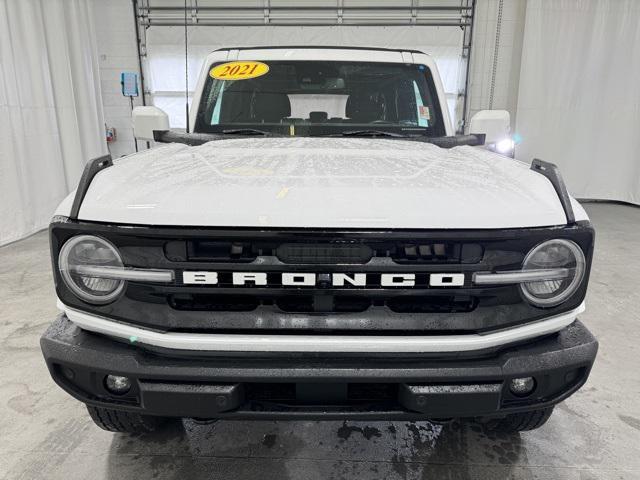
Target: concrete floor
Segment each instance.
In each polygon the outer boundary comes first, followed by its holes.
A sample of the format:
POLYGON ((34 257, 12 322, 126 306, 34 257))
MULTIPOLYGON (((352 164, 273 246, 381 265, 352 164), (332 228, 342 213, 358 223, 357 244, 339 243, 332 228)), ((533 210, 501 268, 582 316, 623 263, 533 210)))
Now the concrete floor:
POLYGON ((640 276, 640 208, 608 204, 588 204, 587 208, 597 229, 597 244, 588 297, 588 310, 581 318, 600 340, 600 352, 588 385, 558 408, 547 425, 539 430, 511 436, 495 436, 476 426, 452 424, 444 427, 426 422, 220 422, 214 425, 199 425, 187 420, 163 433, 135 436, 106 433, 93 425, 83 407, 52 383, 40 354, 38 339, 56 313, 46 236, 44 232, 0 249, 0 477, 9 479, 221 479, 443 479, 640 479, 640 368, 638 352, 640 341, 640 276))

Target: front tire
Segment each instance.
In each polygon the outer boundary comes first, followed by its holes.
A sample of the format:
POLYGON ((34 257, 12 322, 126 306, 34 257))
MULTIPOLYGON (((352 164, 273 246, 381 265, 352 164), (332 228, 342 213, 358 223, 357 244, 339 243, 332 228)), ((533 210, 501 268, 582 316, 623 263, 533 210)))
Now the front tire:
POLYGON ((152 416, 141 415, 137 413, 87 405, 87 409, 90 416, 97 426, 107 431, 122 433, 148 433, 157 430, 166 420, 165 418, 152 416))
POLYGON ((553 407, 525 412, 523 412, 510 414, 503 418, 495 421, 490 426, 491 429, 497 431, 505 433, 517 433, 517 432, 533 430, 541 427, 548 421, 553 411, 553 407))

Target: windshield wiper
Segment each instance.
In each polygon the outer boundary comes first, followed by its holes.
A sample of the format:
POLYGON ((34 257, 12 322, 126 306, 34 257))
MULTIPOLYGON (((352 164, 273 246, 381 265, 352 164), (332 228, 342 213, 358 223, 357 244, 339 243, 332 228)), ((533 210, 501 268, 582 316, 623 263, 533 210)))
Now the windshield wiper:
POLYGON ((345 131, 334 134, 326 135, 329 136, 356 136, 369 137, 382 136, 398 138, 405 138, 408 136, 403 134, 398 133, 372 129, 364 129, 362 130, 357 130, 345 131))
POLYGON ((279 134, 262 130, 250 128, 239 128, 237 129, 228 129, 222 130, 223 135, 224 134, 252 135, 275 136, 280 136, 283 134, 279 134))

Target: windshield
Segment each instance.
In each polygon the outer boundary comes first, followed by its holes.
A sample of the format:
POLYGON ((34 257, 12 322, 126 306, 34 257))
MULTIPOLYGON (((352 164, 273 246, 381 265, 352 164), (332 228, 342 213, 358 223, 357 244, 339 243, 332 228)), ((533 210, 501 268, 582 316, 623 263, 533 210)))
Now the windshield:
POLYGON ((366 62, 300 61, 269 61, 261 62, 245 61, 212 65, 203 91, 195 131, 210 133, 264 132, 298 136, 355 133, 371 133, 438 136, 446 135, 431 73, 425 65, 366 62))

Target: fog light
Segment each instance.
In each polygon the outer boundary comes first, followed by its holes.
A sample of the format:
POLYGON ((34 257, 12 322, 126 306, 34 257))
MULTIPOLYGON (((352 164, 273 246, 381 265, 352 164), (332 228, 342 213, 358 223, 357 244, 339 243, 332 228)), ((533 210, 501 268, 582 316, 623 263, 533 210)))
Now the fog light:
POLYGON ((510 385, 510 390, 514 395, 519 396, 525 396, 529 394, 534 390, 535 386, 535 381, 533 377, 524 377, 522 378, 515 378, 511 380, 510 385))
POLYGON ((126 393, 130 390, 131 386, 131 380, 127 377, 123 376, 111 375, 107 375, 105 381, 105 385, 108 391, 114 394, 121 395, 126 393))

